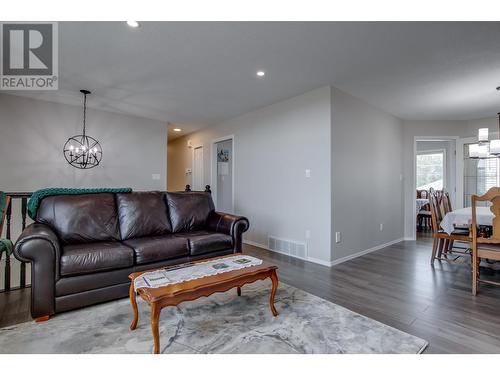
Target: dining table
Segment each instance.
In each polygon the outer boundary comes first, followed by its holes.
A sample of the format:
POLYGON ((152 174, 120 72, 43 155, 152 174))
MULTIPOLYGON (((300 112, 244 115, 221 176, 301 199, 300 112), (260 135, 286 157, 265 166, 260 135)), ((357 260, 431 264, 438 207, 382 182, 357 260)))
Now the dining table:
MULTIPOLYGON (((472 220, 472 207, 466 207, 451 211, 446 214, 441 221, 440 225, 443 230, 447 233, 451 235, 454 230, 455 226, 463 226, 470 225, 472 220)), ((489 207, 476 207, 476 220, 478 225, 486 225, 491 226, 493 221, 494 216, 489 207)))

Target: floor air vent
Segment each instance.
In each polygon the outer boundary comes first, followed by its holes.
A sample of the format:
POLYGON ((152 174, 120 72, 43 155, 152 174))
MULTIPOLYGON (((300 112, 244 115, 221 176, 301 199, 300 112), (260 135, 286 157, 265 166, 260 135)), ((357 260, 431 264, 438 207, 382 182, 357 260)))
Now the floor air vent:
POLYGON ((304 259, 308 258, 307 257, 307 245, 305 242, 301 242, 283 239, 275 237, 269 236, 268 241, 268 246, 270 250, 274 251, 288 255, 304 259))

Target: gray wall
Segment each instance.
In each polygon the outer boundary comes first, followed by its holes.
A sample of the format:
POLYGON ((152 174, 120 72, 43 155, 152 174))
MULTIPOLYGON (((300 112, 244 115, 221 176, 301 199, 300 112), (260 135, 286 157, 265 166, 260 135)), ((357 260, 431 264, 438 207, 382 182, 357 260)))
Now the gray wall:
POLYGON ((387 243, 400 240, 403 236, 403 207, 402 203, 403 185, 401 180, 402 170, 402 121, 395 117, 367 104, 361 100, 332 87, 332 193, 333 201, 332 218, 332 259, 336 261, 354 256, 359 253, 387 243), (335 232, 341 232, 341 243, 335 243, 335 232), (381 222, 384 230, 379 231, 381 222))
POLYGON ((204 161, 205 183, 210 184, 212 179, 210 158, 211 142, 215 139, 234 134, 233 153, 235 165, 234 175, 235 183, 235 213, 247 216, 250 221, 250 229, 245 238, 256 243, 267 246, 269 235, 308 243, 310 258, 327 264, 330 260, 331 199, 330 172, 331 149, 330 144, 331 113, 330 87, 324 87, 246 114, 173 141, 169 143, 169 190, 177 190, 190 181, 190 176, 185 175, 185 169, 191 167, 191 150, 186 147, 188 138, 195 145, 204 145, 204 161), (311 169, 311 178, 305 178, 305 169, 311 169), (305 237, 306 230, 312 231, 309 239, 305 237))
POLYGON ((0 94, 0 174, 1 178, 0 189, 6 191, 29 191, 47 187, 117 187, 129 186, 138 190, 164 190, 166 186, 166 149, 167 137, 166 124, 158 121, 101 111, 88 108, 87 115, 87 133, 100 141, 103 149, 103 158, 100 166, 87 170, 78 170, 67 163, 62 153, 62 148, 68 137, 80 133, 82 129, 82 107, 60 104, 8 95, 0 94), (152 174, 160 174, 160 180, 152 180, 152 174))

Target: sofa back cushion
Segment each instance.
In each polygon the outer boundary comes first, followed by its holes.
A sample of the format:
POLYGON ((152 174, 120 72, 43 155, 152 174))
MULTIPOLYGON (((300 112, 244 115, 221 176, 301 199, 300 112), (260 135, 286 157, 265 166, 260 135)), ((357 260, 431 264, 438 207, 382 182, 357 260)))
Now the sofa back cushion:
POLYGON ((45 197, 41 202, 37 212, 36 221, 48 225, 55 230, 62 242, 67 244, 119 240, 120 236, 118 222, 118 217, 116 208, 114 195, 111 193, 99 193, 95 194, 67 195, 58 195, 45 197))
POLYGON ((124 240, 141 237, 167 234, 172 232, 170 221, 167 214, 167 210, 164 193, 152 191, 153 192, 137 192, 118 194, 116 196, 119 218, 121 237, 124 240))
POLYGON ((214 210, 214 205, 210 193, 200 192, 179 192, 177 193, 167 193, 166 195, 169 214, 173 232, 178 232, 198 230, 204 228, 210 212, 214 210))

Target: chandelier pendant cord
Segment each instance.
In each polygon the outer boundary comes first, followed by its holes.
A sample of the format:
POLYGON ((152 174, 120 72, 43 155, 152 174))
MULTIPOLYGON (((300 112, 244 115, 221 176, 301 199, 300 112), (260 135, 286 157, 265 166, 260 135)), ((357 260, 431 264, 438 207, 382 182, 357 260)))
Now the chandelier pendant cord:
POLYGON ((85 138, 86 132, 86 103, 87 93, 84 93, 84 104, 83 121, 83 135, 85 138))

